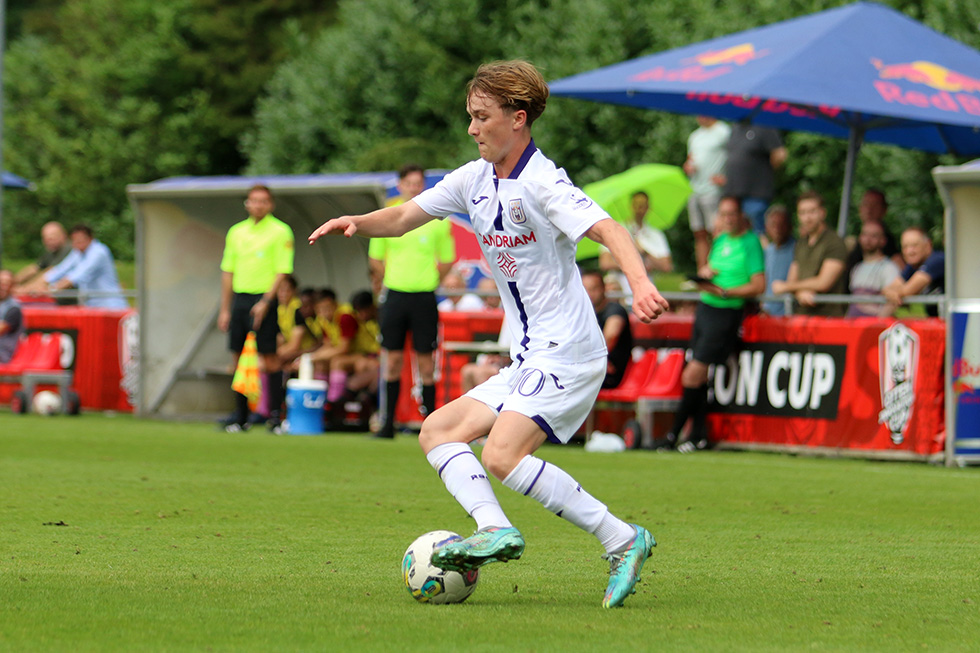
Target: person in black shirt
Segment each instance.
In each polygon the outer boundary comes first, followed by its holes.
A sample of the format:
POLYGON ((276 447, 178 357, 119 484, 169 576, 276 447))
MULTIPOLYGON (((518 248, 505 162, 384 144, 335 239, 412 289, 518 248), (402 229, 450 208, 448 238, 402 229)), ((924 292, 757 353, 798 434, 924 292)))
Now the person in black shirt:
POLYGON ((633 350, 633 341, 628 312, 620 303, 610 301, 606 296, 604 281, 600 271, 582 271, 583 283, 595 310, 598 322, 604 337, 608 351, 607 372, 601 388, 615 388, 621 383, 633 350))

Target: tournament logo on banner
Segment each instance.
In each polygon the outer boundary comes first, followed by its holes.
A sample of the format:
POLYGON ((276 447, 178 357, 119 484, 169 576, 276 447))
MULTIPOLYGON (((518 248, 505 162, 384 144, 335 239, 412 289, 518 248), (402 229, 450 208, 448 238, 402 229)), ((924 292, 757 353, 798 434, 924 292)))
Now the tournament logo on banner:
POLYGON ((837 419, 842 380, 845 371, 846 347, 842 345, 759 342, 745 342, 737 357, 731 358, 727 364, 714 367, 713 392, 714 412, 798 418, 837 419))
POLYGON ((915 386, 920 346, 919 337, 916 333, 901 323, 896 323, 880 334, 878 347, 879 361, 879 373, 882 409, 879 414, 879 424, 885 424, 891 433, 892 442, 896 445, 903 443, 906 430, 909 424, 915 400, 915 386))

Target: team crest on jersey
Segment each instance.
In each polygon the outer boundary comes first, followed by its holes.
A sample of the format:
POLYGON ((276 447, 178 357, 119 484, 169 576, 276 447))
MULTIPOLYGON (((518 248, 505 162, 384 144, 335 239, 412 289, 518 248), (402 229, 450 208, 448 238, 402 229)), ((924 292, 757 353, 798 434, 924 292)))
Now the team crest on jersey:
POLYGON ((522 199, 520 198, 509 200, 509 211, 512 222, 516 224, 524 224, 527 219, 522 203, 522 199))

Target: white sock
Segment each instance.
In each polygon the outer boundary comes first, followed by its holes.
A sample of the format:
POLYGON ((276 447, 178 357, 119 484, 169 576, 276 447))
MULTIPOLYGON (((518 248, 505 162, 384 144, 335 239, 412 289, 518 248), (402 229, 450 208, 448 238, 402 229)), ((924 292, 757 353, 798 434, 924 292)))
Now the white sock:
POLYGON ((624 522, 613 515, 607 512, 601 523, 597 528, 594 533, 604 547, 607 553, 619 553, 625 550, 637 533, 636 529, 628 523, 624 522))
POLYGON ((519 463, 503 481, 505 486, 539 501, 545 508, 590 533, 595 534, 608 552, 624 549, 635 534, 635 529, 611 514, 606 506, 588 493, 568 474, 554 465, 528 455, 519 463))
POLYGON ((487 474, 469 445, 462 443, 452 442, 438 445, 427 453, 427 460, 437 472, 451 494, 477 523, 477 530, 494 527, 511 527, 512 525, 503 512, 490 484, 487 474))

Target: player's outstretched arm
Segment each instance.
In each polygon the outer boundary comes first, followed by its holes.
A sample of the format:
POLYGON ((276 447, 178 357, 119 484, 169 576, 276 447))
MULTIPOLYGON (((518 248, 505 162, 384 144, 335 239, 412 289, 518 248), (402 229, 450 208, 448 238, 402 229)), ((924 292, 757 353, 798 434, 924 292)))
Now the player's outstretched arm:
POLYGON ((669 309, 669 305, 649 278, 639 253, 628 231, 621 225, 610 218, 599 221, 588 230, 585 235, 608 248, 626 277, 633 295, 633 311, 641 321, 647 323, 657 318, 665 311, 669 309))
POLYGON ((434 218, 420 209, 413 200, 400 205, 383 208, 366 214, 351 216, 343 216, 329 220, 311 233, 308 239, 311 245, 321 237, 331 234, 342 234, 349 238, 357 234, 368 237, 398 237, 434 218))

